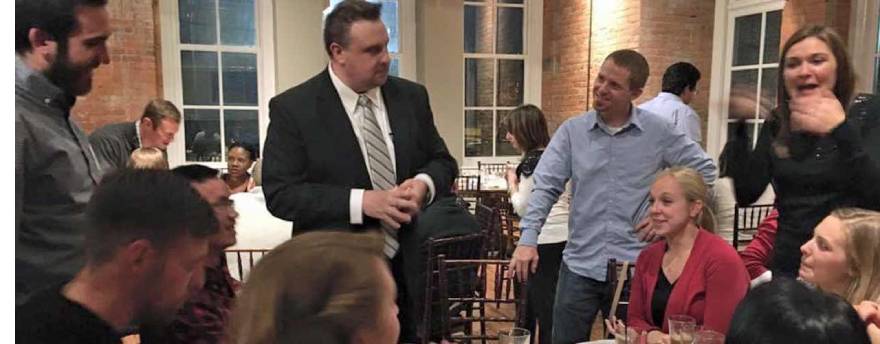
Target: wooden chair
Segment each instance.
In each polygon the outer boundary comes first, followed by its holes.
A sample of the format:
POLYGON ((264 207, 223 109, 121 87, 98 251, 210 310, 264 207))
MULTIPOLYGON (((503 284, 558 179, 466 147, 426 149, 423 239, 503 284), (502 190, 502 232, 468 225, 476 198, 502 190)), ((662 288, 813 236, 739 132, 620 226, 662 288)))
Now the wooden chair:
POLYGON ((486 174, 503 175, 507 172, 508 168, 508 163, 482 163, 478 161, 477 164, 477 168, 480 174, 486 174))
POLYGON ((510 324, 511 327, 524 327, 527 291, 525 283, 519 284, 514 278, 509 279, 515 284, 518 296, 512 299, 500 297, 497 293, 487 297, 487 272, 493 268, 497 270, 509 264, 509 260, 462 260, 448 259, 444 256, 440 256, 438 260, 439 266, 439 276, 441 299, 441 308, 450 312, 442 320, 442 331, 444 338, 454 342, 471 342, 478 339, 481 343, 498 339, 497 333, 490 333, 487 324, 492 323, 510 324), (476 309, 485 310, 485 303, 501 303, 514 305, 515 309, 512 317, 504 314, 488 316, 483 312, 477 314, 467 309, 476 309), (453 333, 452 328, 463 326, 465 330, 453 333), (479 324, 479 331, 474 333, 473 326, 479 324), (458 304, 462 307, 451 307, 458 304), (468 278, 475 275, 476 278, 468 278))
MULTIPOLYGON (((425 278, 425 288, 422 312, 422 322, 418 329, 421 342, 426 344, 432 341, 439 342, 441 337, 441 329, 442 319, 435 319, 434 314, 445 314, 441 308, 440 299, 439 265, 438 261, 440 256, 458 259, 477 259, 485 256, 485 239, 483 233, 473 234, 443 238, 429 238, 425 244, 426 259, 425 278)), ((478 311, 485 312, 484 308, 478 311)), ((476 292, 475 288, 470 292, 476 292)))
POLYGON ((774 206, 771 204, 758 204, 746 206, 735 205, 734 211, 733 245, 736 250, 746 247, 756 233, 759 225, 770 213, 774 206))
POLYGON ((225 251, 227 260, 230 266, 230 274, 239 281, 244 282, 250 270, 256 265, 257 261, 270 251, 270 249, 228 249, 225 251))
POLYGON ((458 197, 472 206, 479 202, 481 183, 481 179, 479 175, 463 175, 455 178, 455 192, 458 197))
MULTIPOLYGON (((634 274, 635 266, 635 262, 619 261, 613 258, 608 260, 607 264, 606 279, 609 285, 613 287, 614 289, 610 312, 604 316, 614 315, 619 319, 626 319, 627 310, 629 302, 630 292, 630 282, 634 274)), ((607 338, 607 327, 605 333, 607 338)))

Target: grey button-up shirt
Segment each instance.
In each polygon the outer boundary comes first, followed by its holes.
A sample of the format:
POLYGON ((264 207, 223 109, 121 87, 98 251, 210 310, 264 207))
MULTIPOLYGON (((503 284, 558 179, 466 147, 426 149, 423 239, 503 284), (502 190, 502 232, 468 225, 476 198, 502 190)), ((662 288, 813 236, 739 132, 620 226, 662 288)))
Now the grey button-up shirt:
POLYGON ((630 121, 615 134, 594 111, 569 119, 555 132, 534 173, 535 185, 526 213, 521 222, 522 234, 519 245, 535 246, 541 229, 551 208, 565 188, 566 181, 571 180, 572 192, 569 221, 569 239, 563 254, 563 260, 571 271, 581 276, 604 282, 608 258, 634 262, 644 245, 634 233, 634 228, 648 213, 650 187, 657 173, 665 168, 678 165, 690 167, 700 172, 710 186, 716 179, 716 169, 713 161, 698 144, 673 127, 672 123, 658 115, 632 106, 630 121))
POLYGON ((94 154, 84 133, 68 114, 76 99, 53 84, 41 73, 31 70, 17 54, 15 74, 15 177, 16 211, 15 216, 16 304, 23 302, 26 295, 40 288, 71 278, 83 265, 83 236, 85 228, 85 208, 100 177, 101 171, 94 154))

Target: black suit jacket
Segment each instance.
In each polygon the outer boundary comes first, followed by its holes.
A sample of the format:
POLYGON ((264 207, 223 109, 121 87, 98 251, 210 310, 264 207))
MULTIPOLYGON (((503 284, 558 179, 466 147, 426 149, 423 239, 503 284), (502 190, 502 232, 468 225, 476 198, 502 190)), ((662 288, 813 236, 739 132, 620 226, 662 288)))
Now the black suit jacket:
MULTIPOLYGON (((349 205, 351 189, 372 189, 372 184, 353 126, 326 69, 315 77, 274 97, 270 102, 270 122, 264 150, 263 185, 269 211, 275 216, 293 222, 293 233, 304 230, 350 228, 355 230, 365 228, 379 228, 378 220, 364 216, 364 225, 350 225, 349 205)), ((402 79, 391 76, 381 88, 395 148, 397 184, 420 173, 427 173, 433 180, 437 198, 449 193, 453 179, 457 174, 457 165, 435 127, 426 89, 421 85, 402 79)))

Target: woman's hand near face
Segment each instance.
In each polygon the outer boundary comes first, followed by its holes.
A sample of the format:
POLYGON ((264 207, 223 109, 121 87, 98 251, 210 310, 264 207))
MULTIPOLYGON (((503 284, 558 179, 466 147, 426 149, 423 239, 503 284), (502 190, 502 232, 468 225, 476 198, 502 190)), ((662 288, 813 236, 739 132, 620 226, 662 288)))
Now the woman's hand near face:
POLYGON ((801 131, 819 135, 827 135, 845 120, 845 112, 842 105, 836 97, 830 90, 822 89, 818 95, 812 95, 792 98, 789 103, 789 107, 791 111, 791 127, 793 131, 801 131))

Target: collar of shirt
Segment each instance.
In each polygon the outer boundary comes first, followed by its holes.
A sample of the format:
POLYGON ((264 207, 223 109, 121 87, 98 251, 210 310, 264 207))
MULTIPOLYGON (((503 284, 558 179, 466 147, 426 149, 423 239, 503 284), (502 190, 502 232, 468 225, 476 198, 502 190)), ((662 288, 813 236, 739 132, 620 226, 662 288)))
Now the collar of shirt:
POLYGON ((142 120, 142 118, 134 122, 135 129, 136 131, 136 135, 135 135, 137 146, 138 148, 142 148, 142 142, 141 137, 140 124, 142 120))
MULTIPOLYGON (((336 75, 332 68, 332 66, 328 64, 329 73, 333 84, 339 95, 346 112, 351 117, 352 117, 356 108, 360 94, 353 90, 340 79, 336 75)), ((381 91, 380 87, 376 87, 363 93, 372 101, 374 107, 384 111, 384 104, 381 100, 381 91)))
POLYGON ((56 106, 62 108, 67 116, 69 116, 69 109, 74 105, 76 98, 68 95, 60 88, 52 83, 45 75, 30 68, 25 62, 20 55, 16 54, 15 59, 16 69, 15 73, 16 81, 16 87, 39 99, 49 106, 56 106))
MULTIPOLYGON (((640 118, 641 110, 631 104, 630 117, 620 128, 622 128, 615 133, 621 133, 625 131, 630 127, 643 131, 643 127, 640 118)), ((608 134, 614 136, 613 131, 604 121, 598 111, 595 111, 595 116, 586 116, 587 125, 590 130, 596 130, 600 129, 608 134)))
POLYGON ((657 99, 661 99, 667 101, 674 101, 678 102, 683 103, 683 102, 679 96, 672 93, 666 92, 660 92, 656 97, 657 99))

